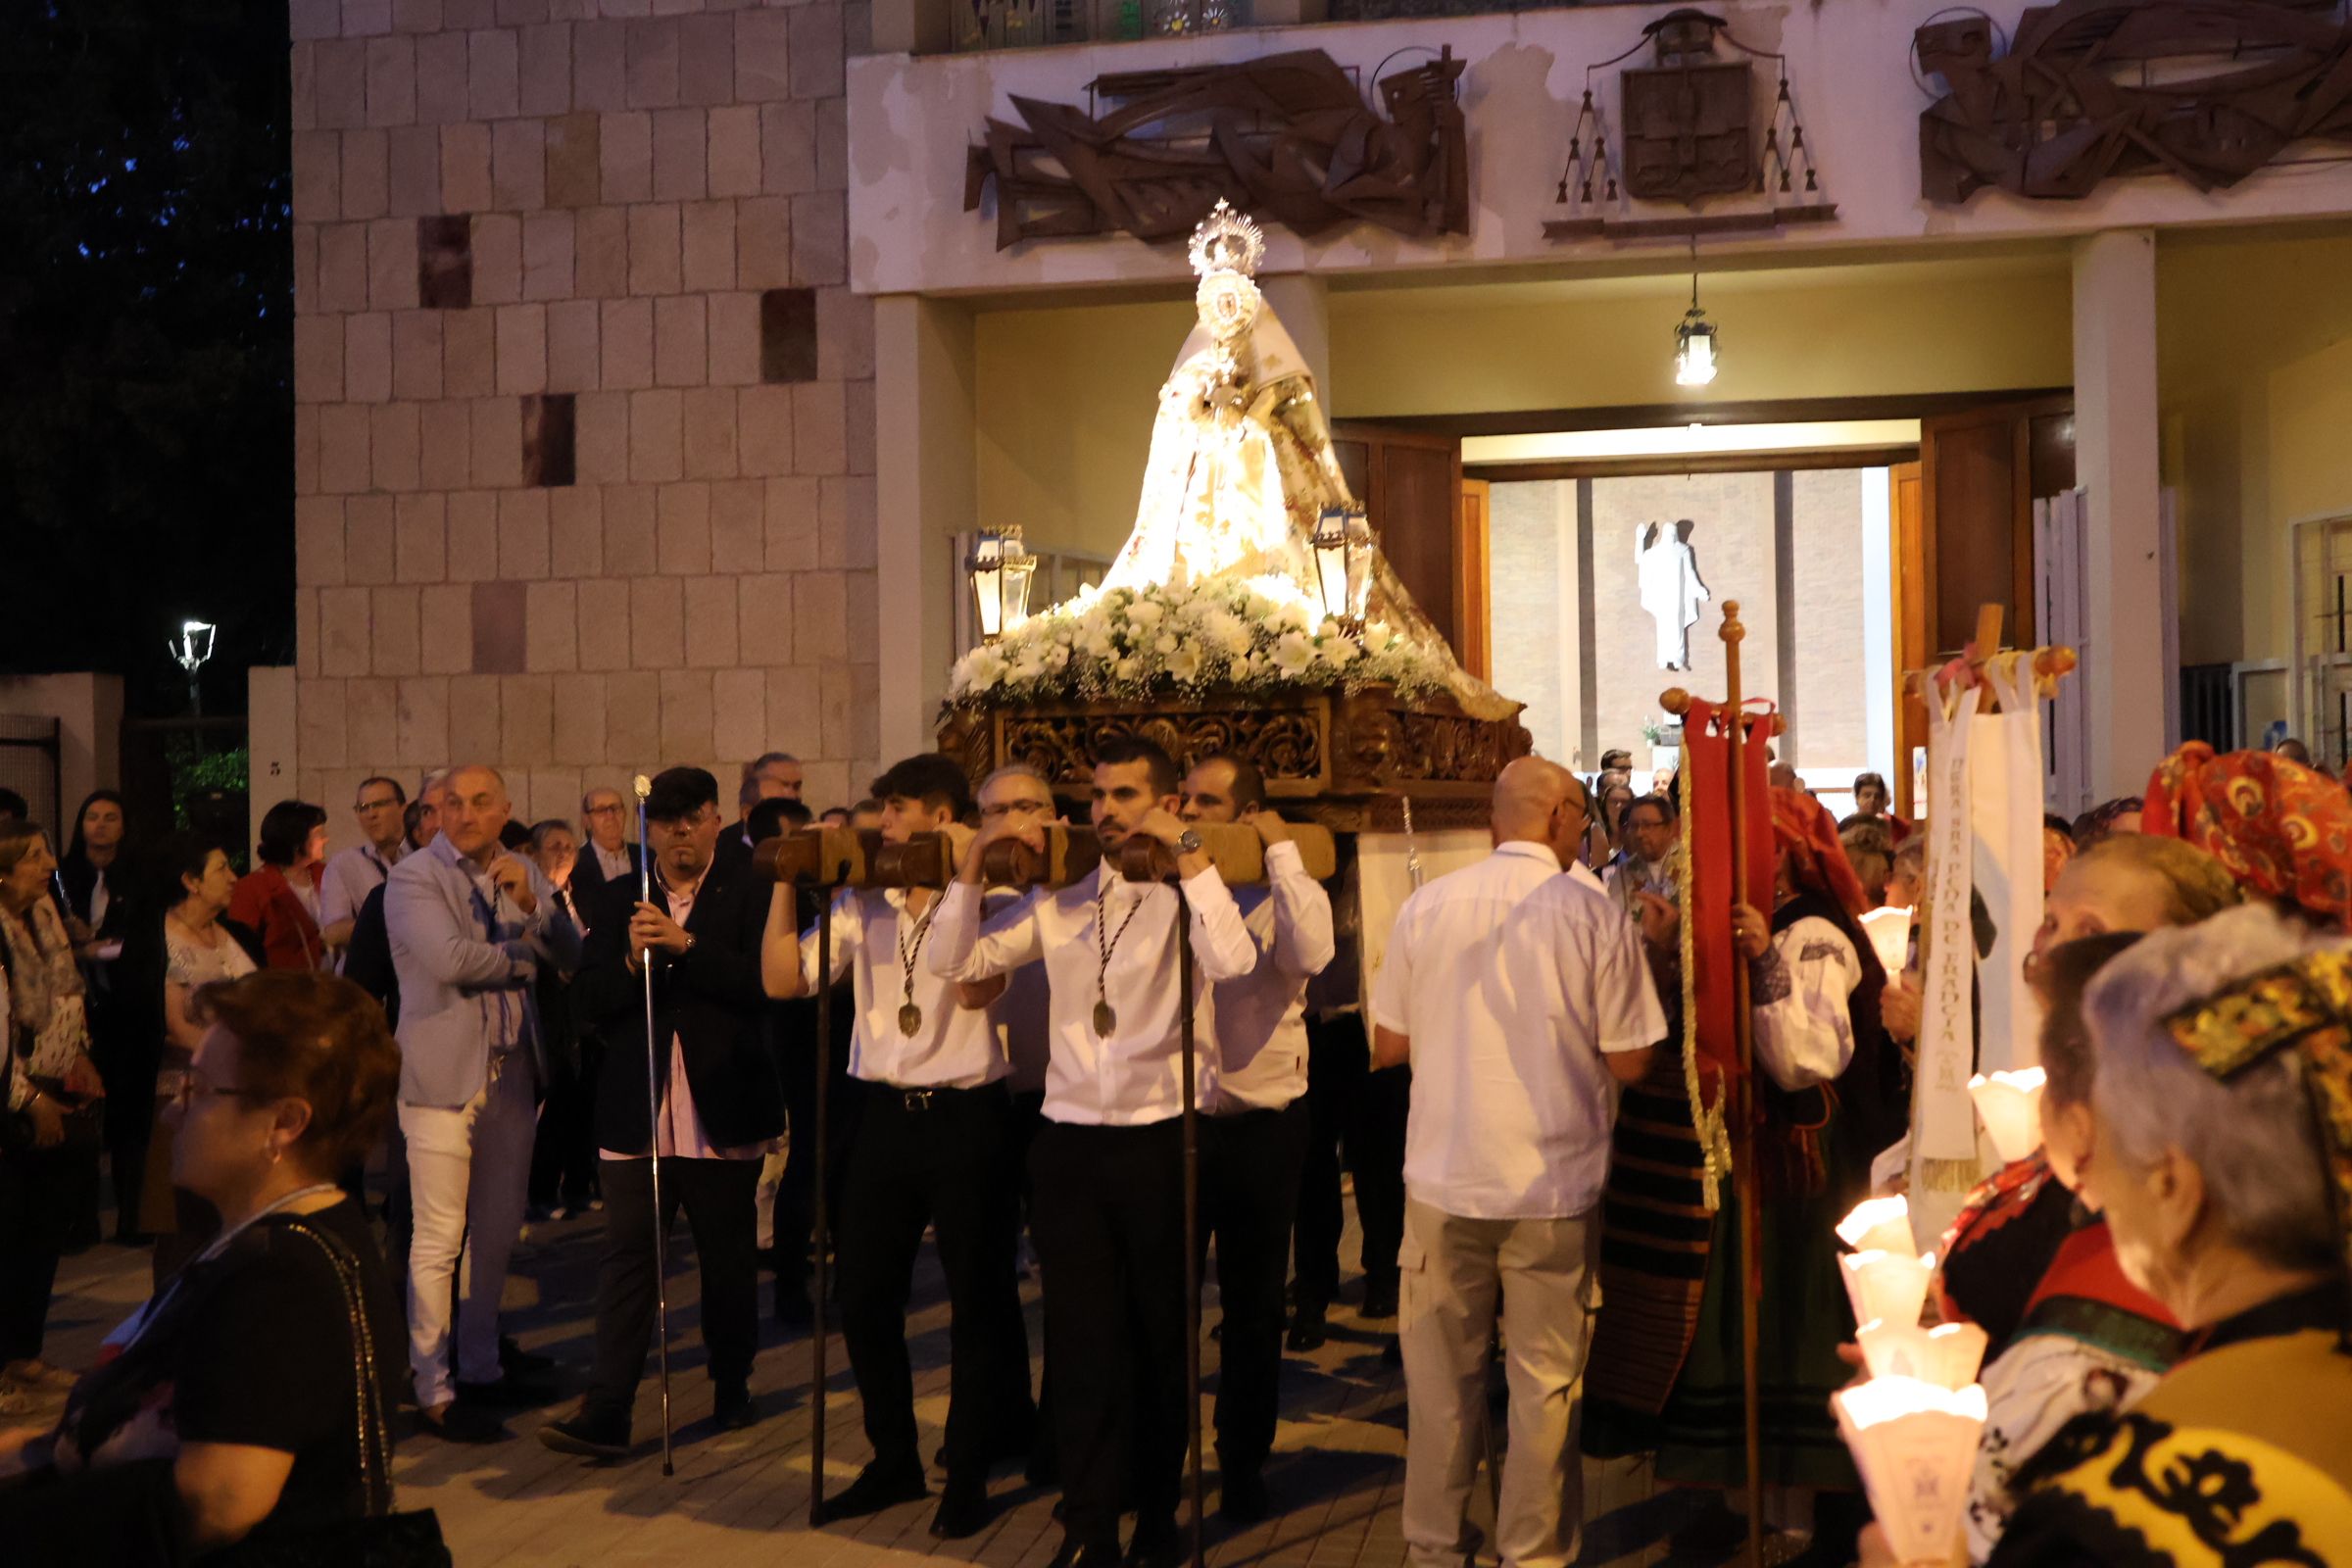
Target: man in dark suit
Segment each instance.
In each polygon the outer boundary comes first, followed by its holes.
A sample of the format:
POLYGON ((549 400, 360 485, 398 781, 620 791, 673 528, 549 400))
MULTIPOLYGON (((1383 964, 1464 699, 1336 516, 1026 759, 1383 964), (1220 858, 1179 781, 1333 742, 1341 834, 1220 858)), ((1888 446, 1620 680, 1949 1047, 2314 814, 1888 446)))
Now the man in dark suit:
POLYGON ((581 1018, 595 1021, 608 1047, 595 1108, 607 1237, 596 1298, 596 1359, 589 1392, 577 1416, 543 1427, 540 1440, 556 1450, 609 1458, 628 1451, 630 1410, 655 1330, 657 1278, 650 1152, 660 1149, 663 1229, 683 1206, 700 1259, 702 1318, 719 1426, 737 1430, 757 1420, 748 1390, 758 1320, 754 1198, 764 1146, 784 1130, 784 1101, 768 1026, 770 992, 762 978, 762 946, 773 891, 749 866, 713 858, 721 827, 716 781, 702 768, 674 767, 654 778, 648 806, 657 898, 640 903, 634 885, 609 887, 586 904, 591 932, 571 996, 581 1018), (645 964, 653 971, 658 1116, 648 1116, 645 964))
POLYGON ((642 847, 626 840, 629 810, 619 791, 608 787, 589 790, 581 799, 583 843, 568 886, 571 897, 585 906, 593 904, 604 886, 620 881, 634 887, 640 877, 642 847))

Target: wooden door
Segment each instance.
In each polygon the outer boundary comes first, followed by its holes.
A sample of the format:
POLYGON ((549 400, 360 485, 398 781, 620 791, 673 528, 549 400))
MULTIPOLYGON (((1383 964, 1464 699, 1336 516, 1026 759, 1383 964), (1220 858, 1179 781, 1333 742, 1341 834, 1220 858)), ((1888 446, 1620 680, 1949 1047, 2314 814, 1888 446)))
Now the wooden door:
POLYGON ((1353 494, 1364 503, 1385 556, 1420 608, 1460 658, 1462 654, 1460 587, 1466 576, 1461 560, 1461 465, 1458 439, 1350 420, 1333 426, 1334 453, 1353 494))
POLYGON ((1927 732, 1925 706, 1907 691, 1903 672, 1927 666, 1929 647, 1921 548, 1922 464, 1916 461, 1891 466, 1888 470, 1892 582, 1889 600, 1894 617, 1895 667, 1892 672, 1895 724, 1895 765, 1890 784, 1896 813, 1907 818, 1913 813, 1914 795, 1910 757, 1912 746, 1923 744, 1927 732))
MULTIPOLYGON (((1903 671, 1927 668, 1958 653, 1973 639, 1981 607, 1997 604, 2004 609, 2007 642, 2030 647, 2035 639, 2035 569, 2033 541, 2033 502, 2072 489, 2075 479, 2072 398, 2056 397, 1993 404, 1921 419, 1921 459, 1908 493, 1901 465, 1892 473, 1899 681, 1903 671)), ((1911 807, 1910 751, 1926 742, 1926 714, 1918 701, 1905 699, 1896 704, 1897 778, 1891 781, 1900 811, 1911 807)))
POLYGON ((2035 636, 2032 503, 2074 487, 2073 417, 2071 399, 2057 398, 1986 406, 1922 419, 1920 557, 1929 654, 1944 657, 1959 652, 1974 634, 1978 610, 1988 603, 2002 605, 2012 645, 2029 646, 2035 636))
POLYGON ((1457 522, 1455 652, 1464 668, 1481 680, 1492 680, 1492 643, 1490 527, 1491 486, 1487 480, 1466 478, 1460 480, 1457 522))

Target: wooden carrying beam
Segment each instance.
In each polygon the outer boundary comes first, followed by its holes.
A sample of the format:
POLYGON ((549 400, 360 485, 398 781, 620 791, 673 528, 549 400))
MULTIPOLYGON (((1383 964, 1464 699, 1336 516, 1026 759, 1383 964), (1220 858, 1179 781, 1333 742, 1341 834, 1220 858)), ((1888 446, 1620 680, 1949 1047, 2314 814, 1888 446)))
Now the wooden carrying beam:
MULTIPOLYGON (((2000 646, 2006 612, 2001 605, 1989 603, 1979 608, 1975 636, 1962 658, 1933 668, 1906 671, 1905 692, 1926 698, 1931 684, 1944 684, 1958 671, 1964 670, 1970 680, 1982 681, 1984 665, 2000 658, 2030 659, 2034 688, 2045 696, 2053 691, 2058 680, 2075 671, 2080 662, 2074 648, 2057 644, 2029 650, 2005 650, 2000 646)), ((1981 714, 1998 711, 1997 697, 1987 684, 1978 710, 1981 714)))
MULTIPOLYGON (((800 886, 872 888, 945 887, 956 873, 956 858, 947 834, 915 834, 904 845, 886 844, 876 829, 808 828, 762 843, 755 853, 755 862, 763 877, 800 886)), ((1102 847, 1092 827, 1047 826, 1044 854, 1011 840, 993 845, 986 869, 990 885, 1063 887, 1092 874, 1102 859, 1102 847)), ((1235 886, 1265 882, 1264 845, 1256 830, 1245 824, 1199 824, 1196 829, 1225 883, 1235 886)), ((1323 881, 1337 873, 1337 845, 1329 829, 1315 823, 1290 823, 1289 831, 1310 876, 1323 881)), ((1122 845, 1121 873, 1130 881, 1166 881, 1173 876, 1173 859, 1157 841, 1137 835, 1122 845)))

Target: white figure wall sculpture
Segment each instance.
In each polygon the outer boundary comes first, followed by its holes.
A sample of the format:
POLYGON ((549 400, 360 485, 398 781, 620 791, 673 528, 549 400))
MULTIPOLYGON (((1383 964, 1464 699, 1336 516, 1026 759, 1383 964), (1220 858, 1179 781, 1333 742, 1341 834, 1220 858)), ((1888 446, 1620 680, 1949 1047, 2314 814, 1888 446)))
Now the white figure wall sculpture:
POLYGON ((1651 522, 1640 530, 1636 547, 1640 602, 1655 622, 1657 667, 1668 670, 1690 670, 1689 632, 1712 595, 1699 576, 1690 539, 1693 524, 1689 518, 1670 524, 1651 522))

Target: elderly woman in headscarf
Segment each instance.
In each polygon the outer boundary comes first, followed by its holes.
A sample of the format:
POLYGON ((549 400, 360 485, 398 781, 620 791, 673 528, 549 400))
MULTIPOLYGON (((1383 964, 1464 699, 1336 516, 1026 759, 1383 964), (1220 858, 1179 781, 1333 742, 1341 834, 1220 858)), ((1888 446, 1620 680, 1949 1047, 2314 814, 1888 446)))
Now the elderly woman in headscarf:
POLYGON ((2141 823, 2143 833, 2180 839, 2216 857, 2244 890, 2299 909, 2306 920, 2340 928, 2352 926, 2352 794, 2328 775, 2276 753, 2244 751, 2220 756, 2205 742, 2186 744, 2155 769, 2146 791, 2141 823))
POLYGON ((1990 1568, 2037 1568, 2095 1563, 2150 1568, 2352 1562, 2352 945, 2276 910, 2257 906, 2224 912, 2199 926, 2154 933, 2109 963, 2087 987, 2082 1009, 2095 1061, 2090 1147, 2081 1174, 2084 1197, 2104 1211, 2123 1272, 2188 1331, 2188 1354, 2131 1409, 2084 1416, 2061 1431, 2015 1477, 2021 1502, 1989 1559, 1990 1568))
MULTIPOLYGON (((1793 1494, 1813 1493, 1814 1538, 1799 1560, 1845 1564, 1866 1512, 1827 1401, 1849 1375, 1837 1349, 1853 1326, 1836 1259, 1835 1223, 1867 1187, 1868 1156, 1902 1132, 1901 1059, 1879 1026, 1878 1002, 1885 972, 1855 918, 1867 905, 1827 809, 1800 790, 1774 790, 1772 811, 1778 854, 1774 907, 1734 906, 1734 940, 1749 963, 1759 1124, 1755 1136, 1762 1294, 1759 1361, 1766 1368, 1761 1414, 1765 1480, 1789 1514, 1793 1494)), ((1728 1188, 1705 1235, 1703 1287, 1673 1388, 1642 1408, 1615 1380, 1587 1403, 1585 1450, 1604 1458, 1652 1449, 1660 1481, 1705 1487, 1737 1487, 1744 1475, 1740 1278, 1737 1198, 1728 1188)), ((1609 1313, 1664 1311, 1640 1298, 1611 1298, 1609 1313)))

